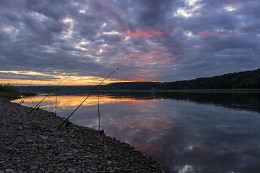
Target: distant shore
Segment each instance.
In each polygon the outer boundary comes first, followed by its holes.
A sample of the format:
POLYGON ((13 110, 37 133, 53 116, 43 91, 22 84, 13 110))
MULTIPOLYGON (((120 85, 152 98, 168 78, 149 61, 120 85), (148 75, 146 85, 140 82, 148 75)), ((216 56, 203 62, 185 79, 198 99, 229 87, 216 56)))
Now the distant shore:
MULTIPOLYGON (((100 93, 260 93, 260 89, 239 88, 233 89, 155 89, 157 88, 151 89, 110 89, 102 88, 102 86, 99 90, 100 93)), ((98 92, 98 90, 93 86, 59 86, 58 89, 58 94, 66 94, 91 93, 93 94, 98 92)), ((31 89, 31 92, 40 94, 43 93, 48 93, 55 94, 56 92, 56 87, 54 86, 31 86, 30 91, 31 89)), ((20 86, 17 88, 21 91, 25 91, 26 87, 20 86)))
POLYGON ((100 92, 156 92, 161 93, 159 92, 165 93, 169 92, 174 93, 174 92, 183 93, 260 93, 260 89, 177 89, 175 90, 100 90, 100 92))
POLYGON ((8 100, 0 98, 0 172, 71 172, 118 172, 122 173, 127 172, 150 172, 158 173, 169 172, 164 168, 156 160, 147 155, 136 150, 128 144, 107 136, 96 130, 72 124, 66 127, 62 127, 58 131, 57 128, 64 119, 57 116, 53 113, 42 110, 36 110, 28 115, 28 113, 32 108, 27 107, 14 103, 10 103, 8 100))

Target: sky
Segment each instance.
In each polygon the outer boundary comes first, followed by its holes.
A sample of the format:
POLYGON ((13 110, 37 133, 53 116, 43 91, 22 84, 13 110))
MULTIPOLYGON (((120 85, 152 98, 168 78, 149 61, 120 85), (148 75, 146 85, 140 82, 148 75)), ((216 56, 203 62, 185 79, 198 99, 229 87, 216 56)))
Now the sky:
POLYGON ((260 67, 260 0, 255 0, 0 0, 0 84, 5 84, 28 85, 34 78, 33 85, 55 85, 67 76, 71 75, 61 84, 66 85, 90 85, 97 84, 117 68, 121 68, 105 81, 105 83, 125 81, 172 81, 219 75, 231 72, 253 70, 260 67))

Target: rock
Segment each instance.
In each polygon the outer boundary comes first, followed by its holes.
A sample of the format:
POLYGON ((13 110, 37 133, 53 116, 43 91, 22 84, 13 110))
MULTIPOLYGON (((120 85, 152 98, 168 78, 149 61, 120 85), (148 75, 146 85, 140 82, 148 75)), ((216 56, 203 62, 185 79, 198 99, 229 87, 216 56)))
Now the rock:
POLYGON ((98 131, 99 133, 104 134, 104 130, 102 129, 98 131))
POLYGON ((106 145, 104 145, 104 151, 108 151, 108 146, 106 145))
POLYGON ((31 170, 37 170, 39 168, 37 167, 39 166, 35 165, 31 167, 31 170))
POLYGON ((74 148, 73 153, 77 154, 78 152, 79 154, 79 150, 75 149, 74 148))
POLYGON ((113 164, 112 163, 112 161, 108 160, 107 163, 109 165, 113 164))
POLYGON ((26 142, 27 143, 29 144, 34 143, 33 140, 27 139, 26 142))
POLYGON ((67 156, 66 159, 69 160, 73 160, 75 158, 71 156, 67 156))
POLYGON ((67 173, 76 173, 76 170, 71 168, 68 168, 67 173))
POLYGON ((5 169, 5 173, 14 173, 16 172, 12 169, 5 169))
POLYGON ((47 140, 49 138, 46 136, 39 135, 41 136, 39 137, 43 140, 47 140))
POLYGON ((60 159, 61 162, 65 162, 67 159, 64 157, 60 159))
POLYGON ((21 126, 16 127, 20 130, 23 130, 23 127, 21 126))

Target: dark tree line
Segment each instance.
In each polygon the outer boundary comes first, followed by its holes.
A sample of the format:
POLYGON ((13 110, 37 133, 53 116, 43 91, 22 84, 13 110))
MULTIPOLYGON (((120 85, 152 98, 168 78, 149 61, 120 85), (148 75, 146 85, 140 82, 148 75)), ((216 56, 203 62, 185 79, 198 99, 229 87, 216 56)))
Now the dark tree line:
POLYGON ((200 78, 195 79, 191 80, 187 80, 171 82, 132 82, 114 83, 104 86, 101 87, 101 89, 110 89, 114 90, 118 89, 133 90, 151 90, 155 89, 162 90, 185 89, 260 89, 260 69, 257 69, 257 70, 241 72, 232 73, 226 74, 219 76, 200 78))
POLYGON ((158 88, 159 84, 160 83, 154 82, 121 82, 117 83, 113 83, 108 85, 102 86, 101 85, 100 89, 107 89, 114 90, 112 89, 116 90, 118 89, 121 90, 119 89, 132 90, 149 90, 154 88, 158 88))
MULTIPOLYGON (((225 74, 224 75, 211 77, 199 78, 191 80, 187 80, 171 82, 128 82, 114 83, 100 86, 99 89, 104 90, 164 90, 187 89, 260 89, 260 69, 257 70, 241 72, 225 74)), ((92 91, 97 87, 93 86, 59 86, 58 88, 59 92, 67 93, 80 91, 83 92, 92 91)), ((30 87, 30 92, 55 92, 56 86, 37 86, 35 87, 30 87)), ((17 88, 21 91, 25 91, 29 88, 26 86, 17 88)), ((10 85, 4 86, 0 86, 0 92, 2 88, 10 88, 10 85)))
POLYGON ((180 81, 163 83, 159 88, 162 89, 244 89, 242 88, 251 89, 260 89, 260 69, 256 69, 258 70, 233 73, 226 74, 219 76, 200 78, 196 78, 198 79, 180 81))

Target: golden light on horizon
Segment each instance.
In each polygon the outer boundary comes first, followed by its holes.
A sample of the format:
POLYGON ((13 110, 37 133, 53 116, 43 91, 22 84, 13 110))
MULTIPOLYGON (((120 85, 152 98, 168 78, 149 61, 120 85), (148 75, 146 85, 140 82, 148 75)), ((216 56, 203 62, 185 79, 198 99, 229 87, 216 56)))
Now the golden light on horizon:
MULTIPOLYGON (((74 96, 68 95, 69 96, 61 95, 63 96, 58 96, 57 102, 57 106, 62 108, 63 107, 75 107, 79 105, 87 96, 87 93, 86 95, 76 96, 72 95, 74 96)), ((127 97, 117 98, 101 95, 100 94, 99 101, 100 105, 105 104, 121 102, 144 102, 141 100, 139 100, 135 98, 127 97)), ((83 105, 86 106, 92 106, 97 105, 98 96, 94 95, 91 95, 84 103, 83 105)), ((24 102, 27 103, 37 103, 41 101, 44 96, 42 95, 37 95, 39 96, 31 97, 27 97, 23 98, 24 102)), ((53 107, 56 101, 56 96, 49 96, 43 101, 49 103, 47 104, 48 106, 46 107, 53 107)), ((14 100, 13 102, 20 103, 20 99, 16 99, 18 100, 14 100)))
MULTIPOLYGON (((61 83, 60 86, 75 86, 94 85, 99 85, 101 81, 102 80, 97 80, 91 79, 93 80, 80 79, 78 76, 77 78, 71 79, 66 80, 61 83)), ((17 86, 21 85, 25 85, 26 86, 30 84, 32 80, 24 79, 23 80, 17 79, 0 79, 0 85, 4 85, 8 84, 17 86)), ((55 86, 63 79, 58 79, 60 80, 50 80, 48 81, 34 80, 31 85, 34 86, 34 85, 37 86, 55 86)), ((121 80, 113 79, 109 79, 105 81, 101 84, 103 85, 120 82, 159 82, 156 80, 144 80, 140 79, 132 80, 121 80)))
MULTIPOLYGON (((100 80, 93 80, 81 79, 78 77, 73 79, 69 79, 67 80, 62 82, 61 86, 72 86, 89 85, 97 85, 102 81, 100 80)), ((13 79, 0 79, 0 84, 4 85, 8 84, 13 85, 28 85, 30 84, 32 80, 24 79, 25 80, 13 79)), ((60 80, 51 80, 47 81, 35 80, 32 82, 32 85, 37 85, 48 86, 46 85, 54 86, 58 84, 62 79, 58 79, 60 80)), ((134 82, 132 81, 128 81, 112 79, 104 81, 103 85, 104 84, 108 84, 118 82, 134 82)))
MULTIPOLYGON (((28 85, 31 83, 32 87, 33 85, 48 86, 46 85, 54 86, 58 85, 62 80, 61 86, 70 86, 91 85, 98 85, 103 81, 106 76, 102 77, 92 76, 79 76, 75 74, 63 73, 55 74, 57 73, 51 74, 46 74, 38 72, 32 71, 0 71, 0 73, 2 73, 7 74, 5 78, 0 79, 0 84, 3 85, 9 84, 12 85, 28 85), (14 78, 8 78, 9 74, 14 75, 18 75, 14 78), (20 80, 18 76, 22 78, 20 80)), ((139 76, 136 76, 135 78, 128 80, 122 80, 114 78, 111 75, 111 77, 105 80, 102 84, 104 85, 112 83, 121 82, 159 82, 155 80, 148 80, 143 78, 139 76)))
MULTIPOLYGON (((21 85, 28 85, 32 83, 31 85, 49 85, 53 86, 57 85, 62 81, 61 85, 69 86, 84 85, 97 85, 101 83, 104 79, 105 78, 93 76, 78 76, 75 74, 51 74, 53 75, 30 71, 0 71, 0 73, 16 75, 22 76, 21 77, 21 79, 18 79, 18 77, 14 78, 9 78, 7 77, 3 79, 0 79, 0 84, 21 85), (31 76, 31 79, 27 79, 30 78, 31 76), (22 79, 23 76, 24 79, 22 79)), ((107 84, 117 82, 131 82, 126 80, 121 80, 115 79, 112 77, 107 79, 101 84, 107 84)))
MULTIPOLYGON (((13 85, 29 85, 32 80, 24 79, 25 80, 15 79, 0 79, 0 84, 4 85, 8 84, 13 85)), ((34 80, 32 85, 46 85, 46 86, 50 84, 50 81, 46 81, 34 80)))

